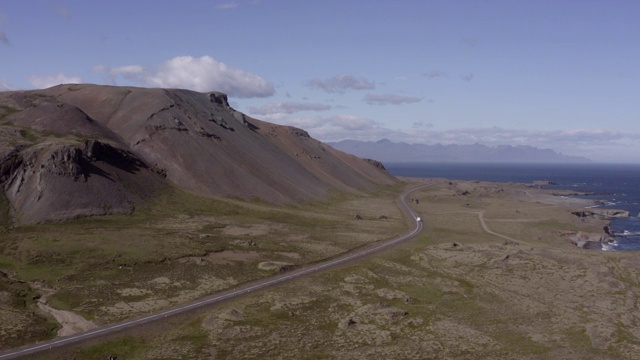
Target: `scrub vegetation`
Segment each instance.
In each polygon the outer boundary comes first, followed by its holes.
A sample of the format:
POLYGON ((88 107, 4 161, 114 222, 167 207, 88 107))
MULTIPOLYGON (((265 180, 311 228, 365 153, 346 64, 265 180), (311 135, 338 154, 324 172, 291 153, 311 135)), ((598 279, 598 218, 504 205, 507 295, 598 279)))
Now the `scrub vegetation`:
MULTIPOLYGON (((372 242, 392 237, 402 232, 406 225, 402 214, 394 204, 399 188, 388 187, 375 194, 363 195, 339 195, 328 201, 289 206, 270 205, 266 203, 205 198, 172 188, 129 215, 114 215, 76 219, 66 222, 10 227, 6 218, 0 241, 0 266, 3 276, 2 304, 3 321, 0 327, 3 349, 55 336, 58 326, 34 304, 40 296, 47 294, 47 303, 55 309, 72 311, 99 325, 137 316, 184 302, 252 280, 272 275, 278 271, 332 257, 372 242), (24 316, 34 318, 25 324, 24 316), (25 326, 15 325, 11 318, 25 326)), ((7 212, 7 204, 3 201, 0 210, 7 212)))
MULTIPOLYGON (((418 238, 357 263, 321 273, 186 316, 146 326, 143 336, 137 331, 116 336, 114 341, 141 344, 133 352, 124 349, 117 354, 123 358, 150 359, 188 358, 198 359, 253 358, 421 359, 430 358, 456 358, 633 359, 640 349, 640 333, 637 306, 640 276, 636 254, 627 252, 605 252, 580 249, 559 235, 557 231, 601 232, 602 221, 575 217, 571 212, 579 204, 521 185, 435 180, 433 186, 413 195, 420 200, 413 205, 425 222, 425 230, 418 238)), ((75 357, 98 346, 91 345, 62 351, 41 358, 56 359, 75 357)), ((345 199, 337 209, 348 209, 357 204, 365 204, 370 199, 345 199)), ((363 213, 365 218, 394 209, 390 201, 387 209, 363 213)), ((395 224, 403 224, 397 215, 391 215, 395 224)), ((370 222, 360 229, 366 229, 378 222, 364 219, 370 222)), ((338 246, 335 240, 325 238, 331 246, 338 246)), ((338 228, 350 229, 348 222, 338 228)))

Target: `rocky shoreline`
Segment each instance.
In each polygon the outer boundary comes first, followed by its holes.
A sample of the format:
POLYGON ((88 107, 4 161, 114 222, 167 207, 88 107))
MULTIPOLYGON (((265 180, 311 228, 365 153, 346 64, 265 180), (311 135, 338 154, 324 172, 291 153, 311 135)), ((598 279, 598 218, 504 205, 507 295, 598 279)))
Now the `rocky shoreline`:
MULTIPOLYGON (((595 232, 597 233, 577 231, 559 231, 558 235, 563 238, 567 239, 576 246, 583 249, 594 250, 605 250, 606 245, 611 244, 615 244, 617 235, 612 232, 610 228, 610 221, 616 219, 631 218, 630 212, 625 210, 617 209, 596 208, 593 206, 601 206, 606 204, 599 200, 589 200, 572 196, 588 195, 594 193, 584 192, 578 192, 570 190, 555 190, 548 194, 540 193, 534 195, 537 201, 546 203, 572 207, 577 206, 582 208, 574 211, 570 213, 576 216, 582 221, 595 220, 603 221, 603 233, 595 232)), ((541 186, 548 185, 556 185, 555 183, 547 181, 535 181, 529 186, 538 189, 546 190, 541 186)))
MULTIPOLYGON (((560 234, 563 237, 567 238, 575 245, 583 249, 596 250, 604 250, 603 244, 616 244, 615 236, 610 229, 610 224, 608 221, 607 224, 603 226, 603 234, 598 233, 564 232, 560 234)), ((630 213, 628 211, 616 209, 592 209, 586 210, 573 211, 572 214, 580 218, 588 218, 607 221, 619 218, 626 218, 630 217, 630 213)))

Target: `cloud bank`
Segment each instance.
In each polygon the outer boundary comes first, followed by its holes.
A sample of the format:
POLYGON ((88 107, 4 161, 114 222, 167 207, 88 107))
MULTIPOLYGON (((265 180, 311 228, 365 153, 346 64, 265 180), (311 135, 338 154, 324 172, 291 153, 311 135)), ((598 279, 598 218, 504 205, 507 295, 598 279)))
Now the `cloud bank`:
POLYGON ((466 145, 479 143, 488 146, 511 145, 526 145, 541 148, 550 148, 568 155, 584 156, 597 161, 618 161, 623 162, 636 161, 633 149, 637 149, 637 140, 640 134, 623 132, 606 129, 527 130, 492 127, 484 128, 465 128, 438 130, 430 123, 416 122, 406 128, 394 129, 388 128, 375 121, 352 114, 341 114, 330 117, 312 116, 313 117, 280 116, 271 120, 280 124, 300 127, 308 131, 313 137, 326 142, 339 141, 347 139, 366 141, 376 141, 385 138, 395 142, 403 142, 419 144, 457 144, 466 145), (626 159, 615 155, 626 149, 629 154, 626 159))

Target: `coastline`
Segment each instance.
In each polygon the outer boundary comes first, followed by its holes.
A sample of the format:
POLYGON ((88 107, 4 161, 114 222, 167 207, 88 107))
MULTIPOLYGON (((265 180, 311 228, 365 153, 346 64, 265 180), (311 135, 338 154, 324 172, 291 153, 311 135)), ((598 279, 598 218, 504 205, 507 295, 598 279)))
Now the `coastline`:
MULTIPOLYGON (((537 200, 545 203, 601 210, 617 210, 625 216, 609 216, 609 238, 604 244, 603 249, 617 251, 640 251, 640 190, 636 186, 640 181, 640 164, 605 164, 601 163, 585 164, 535 164, 513 163, 444 163, 390 163, 385 165, 390 172, 397 176, 456 179, 468 181, 480 180, 504 184, 509 183, 530 184, 532 188, 541 188, 553 191, 545 194, 536 193, 537 200)), ((600 235, 603 229, 597 229, 600 235)))
POLYGON ((594 209, 599 204, 596 200, 574 197, 570 196, 585 195, 574 190, 564 190, 540 188, 543 182, 546 186, 547 181, 535 181, 531 183, 507 183, 470 180, 430 179, 425 178, 399 177, 403 181, 407 182, 426 181, 437 181, 452 184, 464 184, 468 186, 481 185, 485 187, 490 194, 506 193, 509 198, 516 202, 522 202, 535 203, 552 207, 563 208, 565 212, 575 216, 575 221, 581 225, 590 228, 583 230, 564 230, 558 229, 553 232, 557 237, 565 240, 580 249, 602 251, 612 250, 611 244, 615 244, 615 239, 608 231, 612 217, 607 214, 611 212, 624 212, 623 210, 607 209, 594 209))

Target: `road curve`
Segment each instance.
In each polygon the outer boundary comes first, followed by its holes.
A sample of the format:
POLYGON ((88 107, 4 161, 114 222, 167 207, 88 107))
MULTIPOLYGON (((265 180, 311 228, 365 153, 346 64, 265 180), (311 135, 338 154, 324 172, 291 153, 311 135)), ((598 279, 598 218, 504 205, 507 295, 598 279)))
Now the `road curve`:
POLYGON ((355 252, 351 252, 337 258, 324 262, 311 265, 283 274, 249 283, 232 290, 225 291, 201 298, 195 301, 151 314, 64 337, 60 337, 8 351, 0 352, 0 360, 12 359, 83 341, 88 339, 113 333, 118 331, 147 323, 198 308, 235 298, 272 286, 309 275, 316 272, 325 270, 365 256, 410 239, 420 233, 423 227, 422 222, 417 220, 418 214, 407 204, 406 199, 409 194, 430 185, 423 185, 404 192, 399 198, 402 211, 412 219, 414 226, 410 232, 401 236, 355 252))

